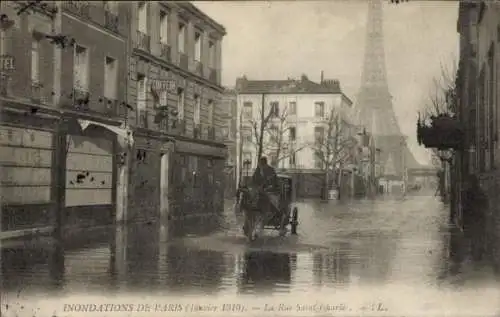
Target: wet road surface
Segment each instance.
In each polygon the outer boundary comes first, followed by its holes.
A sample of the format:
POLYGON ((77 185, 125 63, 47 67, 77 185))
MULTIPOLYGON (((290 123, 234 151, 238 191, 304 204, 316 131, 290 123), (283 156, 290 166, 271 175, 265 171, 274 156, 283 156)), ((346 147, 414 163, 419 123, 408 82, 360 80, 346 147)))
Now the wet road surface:
MULTIPOLYGON (((85 233, 61 244, 47 238, 2 246, 2 307, 21 316, 54 314, 58 316, 86 315, 75 308, 63 307, 76 301, 88 303, 117 301, 121 303, 156 298, 196 296, 198 302, 202 295, 215 297, 246 303, 266 295, 266 300, 283 298, 293 307, 293 315, 304 315, 306 311, 297 311, 296 304, 300 302, 305 304, 325 298, 329 303, 334 295, 337 304, 355 301, 364 298, 374 305, 381 303, 394 312, 398 310, 443 312, 450 309, 465 316, 494 314, 500 311, 500 284, 491 270, 462 263, 457 273, 450 274, 449 245, 450 236, 447 224, 448 210, 432 196, 426 197, 419 196, 400 199, 387 199, 356 201, 348 203, 324 203, 312 201, 297 203, 299 214, 298 235, 282 237, 272 230, 255 242, 247 243, 241 232, 241 218, 234 214, 229 204, 223 217, 200 234, 196 227, 186 229, 184 235, 172 237, 172 229, 160 224, 143 224, 85 233)), ((251 316, 251 311, 240 312, 233 306, 233 312, 251 316)), ((367 305, 365 300, 351 313, 356 315, 359 307, 367 305)), ((307 311, 314 315, 320 312, 316 309, 307 311)), ((382 309, 372 307, 371 310, 381 313, 382 309)), ((281 313, 292 314, 283 307, 281 313)), ((257 311, 254 315, 262 315, 264 311, 257 311)), ((264 313, 280 315, 277 311, 264 313)), ((323 308, 322 313, 333 311, 323 308)), ((261 299, 256 305, 264 305, 261 299)))

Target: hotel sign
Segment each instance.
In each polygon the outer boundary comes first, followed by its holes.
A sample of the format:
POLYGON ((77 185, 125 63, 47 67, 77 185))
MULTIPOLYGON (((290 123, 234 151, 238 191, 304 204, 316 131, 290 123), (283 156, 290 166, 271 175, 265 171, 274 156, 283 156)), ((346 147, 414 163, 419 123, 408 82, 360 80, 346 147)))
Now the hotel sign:
POLYGON ((162 91, 175 92, 175 91, 177 87, 176 81, 172 79, 165 80, 157 79, 149 79, 149 84, 152 89, 156 91, 162 91))

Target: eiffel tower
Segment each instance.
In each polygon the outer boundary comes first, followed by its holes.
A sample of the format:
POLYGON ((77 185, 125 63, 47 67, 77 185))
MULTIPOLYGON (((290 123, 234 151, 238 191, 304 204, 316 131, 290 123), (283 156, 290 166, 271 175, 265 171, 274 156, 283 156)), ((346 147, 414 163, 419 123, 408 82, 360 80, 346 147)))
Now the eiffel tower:
POLYGON ((374 137, 375 145, 380 151, 380 159, 383 176, 389 179, 403 180, 405 168, 415 168, 420 166, 407 146, 406 137, 402 133, 393 110, 392 99, 388 86, 386 70, 383 31, 383 15, 382 0, 369 0, 365 53, 361 81, 360 91, 357 97, 356 108, 359 123, 374 137))

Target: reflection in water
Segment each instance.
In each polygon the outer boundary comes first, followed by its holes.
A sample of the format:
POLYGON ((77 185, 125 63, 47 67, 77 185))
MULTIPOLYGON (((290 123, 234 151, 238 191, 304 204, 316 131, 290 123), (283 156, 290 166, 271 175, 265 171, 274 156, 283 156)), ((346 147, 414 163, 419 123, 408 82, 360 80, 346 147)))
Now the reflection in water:
POLYGON ((292 270, 291 268, 296 260, 296 254, 248 251, 240 258, 240 264, 238 265, 240 270, 238 287, 240 292, 244 293, 248 292, 252 292, 256 290, 261 291, 273 291, 277 288, 284 290, 288 290, 290 286, 292 277, 292 270))
MULTIPOLYGON (((302 231, 295 240, 290 237, 275 240, 264 248, 275 252, 254 249, 250 250, 240 237, 242 230, 230 229, 222 241, 218 234, 203 239, 196 228, 200 225, 209 233, 218 225, 217 221, 186 224, 182 229, 163 224, 120 226, 99 231, 74 234, 62 243, 47 239, 34 244, 3 245, 1 256, 2 291, 14 294, 20 289, 43 294, 52 292, 102 294, 126 294, 130 292, 145 294, 165 293, 166 295, 192 293, 215 294, 221 291, 225 293, 284 293, 309 291, 312 283, 326 288, 333 287, 337 289, 354 284, 358 286, 381 287, 393 283, 434 286, 438 283, 436 273, 442 269, 465 272, 466 268, 460 237, 450 239, 451 233, 438 229, 447 211, 415 204, 415 212, 385 202, 379 206, 366 203, 352 206, 350 210, 336 209, 320 211, 301 209, 304 214, 310 211, 310 217, 304 217, 301 223, 302 231), (177 234, 182 232, 189 235, 178 239, 177 234)), ((479 280, 478 284, 493 283, 482 277, 461 275, 463 281, 479 280)))
POLYGON ((347 285, 350 281, 350 265, 348 256, 349 248, 348 250, 349 244, 342 244, 340 247, 328 253, 317 253, 313 255, 313 271, 314 281, 316 285, 331 284, 337 286, 347 285))
POLYGON ((55 244, 31 245, 21 245, 1 248, 1 260, 2 290, 20 292, 32 288, 42 287, 49 290, 56 290, 60 288, 62 284, 64 271, 64 249, 60 244, 54 243, 55 244))
POLYGON ((204 292, 212 292, 220 288, 225 270, 225 263, 223 253, 207 250, 190 250, 181 245, 169 245, 167 249, 166 256, 161 260, 165 262, 166 272, 162 272, 164 275, 164 283, 168 286, 169 290, 177 291, 188 291, 194 290, 204 292))

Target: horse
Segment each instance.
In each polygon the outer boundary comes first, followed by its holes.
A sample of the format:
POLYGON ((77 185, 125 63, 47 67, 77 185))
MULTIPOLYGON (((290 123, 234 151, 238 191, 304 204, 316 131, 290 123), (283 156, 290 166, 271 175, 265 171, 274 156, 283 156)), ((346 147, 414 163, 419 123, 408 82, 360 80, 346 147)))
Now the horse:
POLYGON ((244 219, 243 231, 246 237, 251 241, 255 240, 257 237, 257 230, 262 231, 264 224, 264 218, 268 210, 264 194, 261 188, 258 186, 252 184, 250 185, 241 187, 239 190, 239 202, 241 210, 244 212, 244 219))

